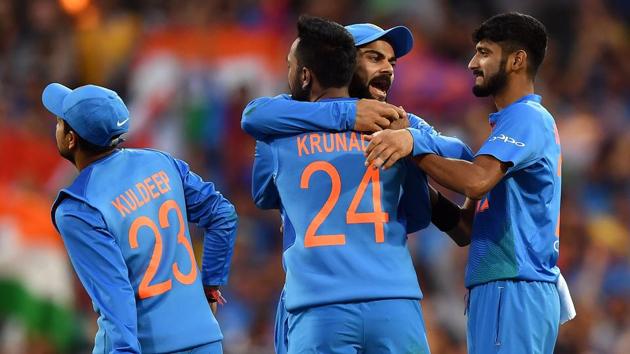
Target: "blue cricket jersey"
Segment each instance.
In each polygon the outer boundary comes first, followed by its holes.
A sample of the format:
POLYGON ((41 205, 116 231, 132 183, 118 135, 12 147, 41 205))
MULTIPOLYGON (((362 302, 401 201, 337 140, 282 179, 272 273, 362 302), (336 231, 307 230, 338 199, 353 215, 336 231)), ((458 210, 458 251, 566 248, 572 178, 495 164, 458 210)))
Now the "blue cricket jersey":
MULTIPOLYGON (((316 131, 322 131, 341 132, 351 130, 355 123, 356 117, 356 99, 332 100, 323 100, 316 102, 308 102, 292 100, 290 95, 283 94, 273 97, 263 97, 252 100, 244 109, 241 122, 243 130, 257 139, 265 139, 316 131)), ((426 219, 431 212, 431 206, 428 198, 417 198, 416 196, 426 194, 427 175, 414 165, 409 165, 403 188, 406 192, 402 195, 400 205, 400 214, 405 219, 408 233, 414 232, 427 226, 426 219)), ((409 125, 425 134, 429 135, 436 153, 442 156, 471 161, 473 156, 470 148, 459 139, 441 135, 431 126, 418 116, 408 113, 409 125)), ((265 208, 280 208, 280 202, 276 199, 276 204, 263 201, 265 208)), ((291 243, 292 237, 285 237, 285 249, 291 243)), ((254 195, 261 192, 255 190, 254 195)))
POLYGON ((555 282, 560 271, 556 265, 559 253, 559 220, 561 189, 561 154, 559 137, 553 117, 540 103, 540 96, 531 94, 524 97, 498 112, 490 115, 489 119, 493 131, 476 155, 490 155, 503 162, 512 164, 505 176, 478 204, 473 227, 465 283, 468 288, 488 282, 503 279, 555 282))
POLYGON ((329 115, 345 111, 356 105, 356 99, 333 99, 313 103, 292 101, 285 96, 255 100, 246 107, 243 117, 243 127, 248 133, 266 140, 257 142, 252 192, 257 206, 264 208, 280 208, 284 226, 285 248, 283 262, 286 272, 286 306, 288 310, 334 303, 392 298, 421 299, 422 295, 406 244, 407 233, 426 227, 430 221, 430 209, 426 178, 409 160, 403 160, 391 169, 384 171, 364 167, 364 151, 368 144, 360 133, 348 131, 336 132, 319 131, 304 133, 307 129, 324 126, 333 130, 345 127, 347 123, 329 115), (267 134, 259 134, 253 131, 257 125, 272 130, 267 134), (294 112, 286 111, 287 104, 294 112), (308 121, 305 127, 302 121, 308 121))
MULTIPOLYGON (((330 131, 339 132, 352 130, 356 120, 356 99, 348 100, 323 100, 316 102, 308 102, 292 100, 290 95, 284 94, 273 97, 262 97, 252 100, 244 109, 241 123, 242 129, 255 138, 259 140, 314 131, 330 131)), ((408 112, 409 127, 429 136, 435 153, 445 157, 471 161, 473 156, 469 147, 457 138, 442 135, 421 118, 408 112)))
POLYGON ((236 230, 236 216, 234 208, 213 186, 189 170, 185 163, 159 151, 143 149, 124 149, 116 151, 82 170, 71 186, 61 191, 52 209, 53 220, 63 239, 71 261, 99 316, 94 352, 162 353, 182 350, 221 340, 222 335, 204 294, 202 284, 221 285, 226 283, 236 230), (193 252, 188 226, 189 221, 197 224, 205 230, 202 273, 198 269, 193 252))

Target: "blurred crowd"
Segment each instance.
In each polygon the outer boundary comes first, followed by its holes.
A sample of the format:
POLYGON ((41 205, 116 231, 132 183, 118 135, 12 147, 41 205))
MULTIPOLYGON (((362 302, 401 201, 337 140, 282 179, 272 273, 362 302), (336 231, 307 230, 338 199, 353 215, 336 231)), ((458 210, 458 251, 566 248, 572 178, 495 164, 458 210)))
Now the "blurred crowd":
MULTIPOLYGON (((472 76, 466 67, 474 49, 469 33, 485 19, 496 13, 516 10, 536 16, 551 32, 548 51, 537 80, 537 91, 557 121, 563 149, 563 182, 560 266, 573 294, 578 318, 561 327, 556 354, 630 353, 630 59, 630 2, 622 0, 492 0, 478 1, 448 0, 81 0, 0 0, 0 190, 3 196, 0 209, 0 286, 7 270, 2 250, 10 233, 32 240, 33 235, 60 245, 47 213, 57 191, 76 176, 73 167, 58 156, 54 140, 54 120, 41 104, 40 95, 47 82, 59 82, 73 88, 90 82, 116 90, 130 106, 133 123, 126 146, 160 148, 188 161, 194 170, 215 184, 236 206, 241 221, 229 284, 223 292, 229 302, 218 310, 226 354, 273 353, 273 316, 282 281, 280 218, 276 212, 257 210, 249 196, 254 142, 240 130, 241 111, 250 99, 286 92, 286 53, 295 33, 295 22, 300 13, 323 16, 343 24, 370 22, 386 27, 404 24, 414 31, 414 50, 398 62, 395 80, 389 100, 424 118, 445 134, 458 136, 476 150, 489 132, 487 116, 494 108, 490 100, 476 98, 471 94, 472 76)), ((467 252, 432 227, 408 238, 425 298, 423 302, 430 346, 434 354, 466 353, 463 276, 467 252)), ((47 314, 40 316, 36 326, 25 326, 12 310, 8 292, 0 295, 0 353, 82 353, 90 351, 96 324, 91 304, 68 264, 39 264, 38 274, 65 273, 71 293, 64 300, 76 329, 71 336, 46 334, 47 314)), ((30 253, 35 246, 26 245, 20 252, 30 253)))

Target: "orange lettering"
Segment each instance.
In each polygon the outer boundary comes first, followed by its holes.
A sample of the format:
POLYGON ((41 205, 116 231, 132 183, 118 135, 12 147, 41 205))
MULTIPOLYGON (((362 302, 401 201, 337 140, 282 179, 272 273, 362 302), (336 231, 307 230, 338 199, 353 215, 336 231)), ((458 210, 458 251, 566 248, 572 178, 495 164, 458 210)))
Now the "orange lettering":
POLYGON ((153 199, 156 199, 158 196, 159 198, 159 193, 155 192, 156 186, 151 183, 151 178, 149 177, 147 177, 144 181, 145 186, 147 187, 150 194, 153 199))
POLYGON ((348 149, 349 151, 356 147, 357 152, 358 151, 361 151, 361 148, 358 141, 357 134, 353 132, 352 132, 350 136, 350 143, 348 149))
POLYGON ((137 196, 135 192, 131 189, 129 189, 126 193, 130 200, 134 201, 134 204, 136 204, 138 208, 144 205, 145 203, 140 201, 137 196))
POLYGON ((323 140, 324 150, 327 152, 333 152, 334 150, 334 136, 331 132, 331 134, 323 134, 323 140), (328 139, 327 140, 326 135, 328 135, 328 139), (327 143, 330 142, 330 144, 327 143))
POLYGON ((120 197, 117 197, 116 200, 115 200, 111 202, 114 207, 119 211, 122 217, 125 217, 127 213, 128 214, 131 212, 125 207, 124 207, 120 201, 120 197))
POLYGON ((298 156, 302 157, 302 152, 303 150, 306 155, 309 155, 309 153, 306 147, 306 138, 307 136, 303 135, 305 136, 298 136, 297 138, 297 142, 298 156))
POLYGON ((487 198, 485 198, 481 204, 481 201, 478 201, 477 204, 477 208, 476 212, 482 212, 488 209, 489 207, 489 202, 487 198))
POLYGON ((348 150, 347 145, 346 134, 344 133, 339 133, 335 134, 335 138, 336 150, 338 151, 342 151, 340 150, 346 151, 348 150))
POLYGON ((151 176, 152 179, 155 183, 160 193, 163 194, 167 192, 168 190, 165 188, 163 188, 164 183, 162 179, 160 177, 158 173, 156 173, 151 176))
POLYGON ((366 141, 365 136, 366 136, 365 134, 361 134, 360 136, 361 142, 361 147, 363 151, 366 151, 367 147, 369 144, 370 143, 366 141))
POLYGON ((142 198, 143 202, 143 204, 145 204, 151 199, 149 195, 149 192, 147 188, 144 184, 140 183, 137 183, 136 185, 136 189, 137 189, 139 193, 142 198))
POLYGON ((130 202, 125 198, 124 194, 121 194, 119 197, 124 201, 127 206, 133 210, 137 209, 136 208, 135 205, 135 201, 134 203, 134 207, 132 207, 130 202))
POLYGON ((321 139, 319 135, 315 133, 313 133, 309 135, 311 136, 310 137, 311 153, 315 153, 315 147, 317 148, 318 152, 322 153, 322 150, 320 146, 320 141, 321 139))
POLYGON ((166 185, 166 191, 170 191, 171 190, 170 183, 169 185, 170 180, 167 174, 163 171, 159 171, 158 173, 162 180, 166 185))

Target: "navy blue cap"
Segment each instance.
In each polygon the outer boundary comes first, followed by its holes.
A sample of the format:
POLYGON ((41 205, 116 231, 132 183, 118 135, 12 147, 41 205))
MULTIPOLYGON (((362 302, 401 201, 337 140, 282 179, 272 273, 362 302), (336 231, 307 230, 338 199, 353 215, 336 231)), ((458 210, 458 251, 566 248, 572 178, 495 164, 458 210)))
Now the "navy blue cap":
POLYGON ((406 26, 398 26, 385 30, 373 24, 367 23, 344 26, 350 32, 353 37, 357 47, 380 39, 387 41, 393 47, 396 58, 402 57, 412 49, 413 43, 413 37, 411 32, 406 26))
POLYGON ((80 137, 97 146, 107 146, 112 145, 112 139, 116 136, 127 132, 129 128, 129 112, 123 101, 116 92, 96 85, 86 85, 72 90, 65 86, 57 83, 52 83, 45 88, 42 94, 43 105, 53 114, 67 122, 80 137))

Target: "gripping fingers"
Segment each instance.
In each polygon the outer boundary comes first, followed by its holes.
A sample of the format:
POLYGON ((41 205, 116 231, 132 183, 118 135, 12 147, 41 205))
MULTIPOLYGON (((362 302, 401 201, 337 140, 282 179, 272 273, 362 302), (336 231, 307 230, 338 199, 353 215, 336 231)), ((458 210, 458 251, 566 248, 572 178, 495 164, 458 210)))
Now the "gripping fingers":
POLYGON ((364 153, 365 156, 367 157, 372 151, 380 142, 380 138, 376 137, 374 134, 371 136, 365 136, 366 140, 370 141, 370 142, 364 153))
POLYGON ((387 169, 391 167, 401 158, 401 154, 397 152, 393 152, 389 157, 385 163, 385 164, 383 167, 383 169, 387 169))
MULTIPOLYGON (((385 144, 378 144, 380 145, 376 145, 368 155, 366 161, 365 165, 368 166, 373 163, 376 167, 380 167, 380 165, 376 165, 374 160, 377 158, 382 156, 384 151, 388 149, 388 146, 385 144)), ((382 159, 381 164, 385 161, 383 160, 382 159)))
POLYGON ((385 129, 389 127, 391 122, 388 119, 382 118, 379 117, 376 122, 380 129, 378 129, 379 131, 383 129, 385 129))
POLYGON ((375 168, 381 167, 384 169, 386 169, 390 167, 397 161, 394 160, 391 164, 390 161, 395 153, 395 149, 390 147, 389 147, 385 149, 384 149, 381 154, 377 157, 375 159, 374 164, 373 164, 375 168))

